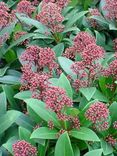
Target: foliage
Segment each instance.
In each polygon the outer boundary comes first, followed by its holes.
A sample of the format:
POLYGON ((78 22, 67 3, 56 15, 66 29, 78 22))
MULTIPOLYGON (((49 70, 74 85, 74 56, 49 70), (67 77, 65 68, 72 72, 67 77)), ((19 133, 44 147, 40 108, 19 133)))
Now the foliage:
POLYGON ((26 154, 34 156, 113 156, 117 155, 117 115, 116 111, 117 107, 117 33, 116 12, 117 8, 115 0, 110 3, 109 0, 73 0, 70 2, 66 0, 55 0, 57 1, 45 0, 41 1, 37 0, 32 1, 22 0, 1 0, 0 3, 0 156, 20 155, 27 156, 26 154))

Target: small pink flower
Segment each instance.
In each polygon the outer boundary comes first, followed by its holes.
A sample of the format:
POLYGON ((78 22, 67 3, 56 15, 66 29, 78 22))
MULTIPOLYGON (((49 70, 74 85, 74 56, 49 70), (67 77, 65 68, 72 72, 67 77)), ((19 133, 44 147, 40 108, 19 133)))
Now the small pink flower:
POLYGON ((74 39, 74 47, 75 47, 77 51, 82 52, 86 47, 87 46, 90 44, 96 44, 96 41, 94 37, 92 36, 87 32, 79 32, 75 38, 74 39))
POLYGON ((16 9, 16 12, 21 13, 23 13, 29 16, 30 17, 35 10, 35 7, 31 4, 32 3, 26 0, 23 0, 19 2, 16 9))
MULTIPOLYGON (((87 18, 88 22, 90 23, 91 27, 95 28, 99 28, 99 24, 98 23, 95 19, 87 18)), ((89 9, 89 12, 90 16, 99 16, 100 18, 101 14, 98 9, 94 8, 96 9, 89 9)))
POLYGON ((107 76, 111 76, 115 78, 116 80, 117 76, 117 59, 113 60, 109 65, 109 66, 105 71, 104 75, 107 76))
POLYGON ((23 140, 19 141, 18 141, 14 144, 13 145, 13 150, 14 156, 37 156, 37 152, 36 147, 33 146, 29 143, 23 140))
POLYGON ((117 121, 114 121, 113 126, 114 129, 117 129, 117 121))
POLYGON ((85 63, 90 64, 95 61, 104 57, 104 53, 105 53, 104 49, 102 47, 98 46, 95 44, 90 44, 86 46, 81 55, 82 55, 82 58, 87 62, 85 63))
POLYGON ((96 123, 101 122, 105 119, 106 121, 107 117, 108 119, 109 111, 106 105, 107 104, 105 104, 101 102, 97 102, 93 104, 92 104, 88 109, 85 114, 86 119, 90 120, 92 123, 96 123))
POLYGON ((48 126, 51 131, 54 127, 54 124, 51 120, 49 121, 48 122, 48 126))
POLYGON ((71 99, 67 96, 65 90, 61 88, 55 86, 51 86, 53 87, 50 87, 45 91, 43 95, 43 99, 46 104, 47 108, 49 108, 55 112, 60 112, 65 106, 70 107, 72 107, 73 104, 71 99))
POLYGON ((46 3, 53 2, 51 3, 56 3, 58 7, 63 8, 67 5, 69 5, 67 4, 71 1, 67 0, 44 0, 42 1, 46 3))
POLYGON ((108 135, 105 140, 111 145, 114 146, 117 144, 117 139, 115 139, 112 135, 108 135))
POLYGON ((0 29, 4 28, 4 27, 9 25, 11 21, 11 16, 9 12, 8 13, 9 9, 8 7, 4 2, 0 2, 0 29))
POLYGON ((64 19, 65 18, 61 15, 60 10, 57 6, 56 4, 50 2, 46 4, 45 2, 43 6, 42 7, 42 8, 41 12, 37 15, 37 20, 39 21, 43 24, 49 27, 53 33, 58 32, 59 32, 63 31, 64 27, 62 24, 62 23, 64 19))
POLYGON ((115 19, 116 21, 117 17, 117 1, 115 0, 110 0, 112 1, 108 0, 105 0, 106 4, 105 4, 104 8, 107 12, 107 15, 106 16, 110 19, 115 19))
MULTIPOLYGON (((27 32, 24 32, 23 31, 15 33, 14 38, 14 40, 17 40, 22 37, 22 36, 27 34, 27 32)), ((27 39, 23 41, 19 44, 22 45, 27 45, 29 42, 29 40, 27 39)))
POLYGON ((8 33, 4 33, 1 37, 0 35, 0 48, 2 46, 4 42, 7 42, 5 41, 9 38, 9 34, 8 33))
POLYGON ((98 122, 94 124, 94 128, 99 131, 105 131, 109 129, 109 122, 104 120, 105 121, 98 122))

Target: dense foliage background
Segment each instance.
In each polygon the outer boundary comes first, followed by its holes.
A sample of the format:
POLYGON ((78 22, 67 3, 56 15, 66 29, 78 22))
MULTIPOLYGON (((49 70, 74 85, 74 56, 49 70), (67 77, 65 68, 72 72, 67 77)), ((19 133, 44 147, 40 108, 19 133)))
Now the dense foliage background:
POLYGON ((117 4, 116 0, 55 0, 45 0, 41 1, 35 0, 0 0, 0 156, 8 156, 12 155, 17 156, 100 156, 117 156, 117 66, 117 4))

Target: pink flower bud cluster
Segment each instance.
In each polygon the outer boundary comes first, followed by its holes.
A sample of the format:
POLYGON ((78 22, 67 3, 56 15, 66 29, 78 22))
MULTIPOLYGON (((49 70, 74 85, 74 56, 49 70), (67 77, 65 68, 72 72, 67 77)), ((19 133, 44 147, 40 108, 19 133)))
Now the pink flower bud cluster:
POLYGON ((117 49, 117 39, 116 37, 113 41, 113 47, 116 53, 117 49))
MULTIPOLYGON (((21 31, 16 33, 15 32, 14 39, 15 40, 17 40, 22 37, 22 36, 27 34, 27 32, 21 31)), ((25 45, 26 46, 29 42, 29 40, 27 39, 23 41, 19 44, 21 45, 25 45)))
POLYGON ((40 47, 36 46, 29 46, 29 48, 28 46, 22 55, 21 54, 21 59, 22 61, 26 61, 30 64, 35 64, 33 65, 37 64, 37 63, 39 59, 40 47))
POLYGON ((71 68, 76 75, 77 73, 78 78, 73 82, 73 86, 77 92, 80 89, 78 88, 90 86, 90 84, 91 84, 102 74, 104 69, 102 67, 100 63, 98 63, 98 60, 103 58, 105 52, 103 48, 97 45, 96 46, 96 41, 94 37, 92 37, 89 33, 85 32, 81 32, 74 38, 73 42, 73 46, 69 48, 66 49, 64 56, 65 56, 74 60, 77 54, 79 54, 80 55, 82 60, 78 62, 73 63, 71 67, 71 68))
POLYGON ((83 50, 82 54, 81 54, 84 61, 86 61, 86 63, 90 65, 91 64, 93 64, 91 63, 99 59, 103 58, 105 50, 104 52, 104 49, 102 47, 98 46, 95 44, 89 44, 89 46, 88 44, 84 50, 83 50))
POLYGON ((95 125, 94 123, 94 129, 98 131, 104 131, 109 129, 109 122, 107 121, 103 121, 99 122, 98 121, 95 125))
POLYGON ((8 7, 4 2, 0 2, 0 29, 1 29, 10 24, 11 18, 11 16, 9 12, 8 13, 9 9, 8 7))
POLYGON ((65 106, 70 107, 72 107, 73 104, 71 99, 67 96, 65 90, 61 88, 54 86, 50 87, 43 93, 43 99, 46 104, 47 108, 48 108, 57 113, 61 112, 61 111, 65 106))
POLYGON ((32 146, 31 144, 23 140, 19 141, 14 144, 13 145, 13 150, 14 156, 37 156, 37 152, 36 147, 32 146))
POLYGON ((31 4, 32 3, 26 0, 23 0, 19 2, 17 6, 16 11, 17 13, 21 13, 25 14, 30 17, 31 17, 32 13, 35 11, 35 7, 31 4))
POLYGON ((33 73, 31 66, 27 64, 25 65, 21 68, 23 75, 22 73, 21 82, 23 87, 21 88, 24 90, 29 89, 30 83, 31 80, 34 75, 34 71, 33 73))
POLYGON ((109 65, 107 69, 105 69, 104 75, 108 77, 109 76, 113 77, 116 81, 117 77, 117 59, 116 59, 112 61, 109 65))
MULTIPOLYGON (((91 26, 92 27, 95 29, 100 27, 98 23, 95 19, 92 19, 87 17, 87 19, 91 26)), ((96 9, 89 9, 89 16, 99 16, 100 18, 101 14, 98 9, 94 8, 96 9)))
POLYGON ((106 105, 107 104, 105 104, 101 102, 97 102, 95 103, 94 103, 91 105, 90 106, 85 113, 85 117, 94 124, 94 128, 99 131, 104 131, 108 129, 109 127, 108 116, 109 118, 109 111, 106 105))
POLYGON ((115 19, 116 21, 117 17, 117 1, 115 0, 113 0, 109 1, 111 0, 105 0, 106 4, 105 4, 104 8, 107 12, 107 16, 106 14, 107 18, 111 19, 115 19))
POLYGON ((117 143, 117 139, 112 136, 113 135, 108 135, 105 140, 112 146, 115 146, 117 143))
POLYGON ((50 3, 48 2, 56 3, 58 7, 63 8, 68 5, 69 1, 70 0, 43 0, 44 3, 50 3))
POLYGON ((56 61, 55 52, 50 48, 43 48, 36 46, 29 46, 21 56, 21 58, 23 61, 27 61, 28 63, 32 65, 32 64, 36 66, 39 70, 45 68, 45 67, 49 69, 51 72, 53 69, 57 69, 58 67, 57 63, 54 61, 56 61))
POLYGON ((39 0, 33 0, 31 3, 32 5, 37 6, 39 5, 39 0))
POLYGON ((74 59, 77 53, 78 53, 78 54, 83 52, 83 51, 86 47, 87 46, 90 44, 96 44, 96 41, 94 37, 92 36, 87 32, 79 32, 76 36, 73 41, 73 46, 69 48, 66 49, 64 56, 66 56, 68 58, 74 59))
POLYGON ((51 120, 49 121, 48 122, 48 126, 51 131, 54 127, 54 124, 51 120))
POLYGON ((38 17, 36 17, 38 21, 39 21, 43 24, 50 28, 53 33, 58 32, 62 32, 64 28, 64 25, 63 27, 62 23, 64 19, 62 15, 61 16, 61 12, 60 10, 57 6, 56 4, 50 2, 48 3, 44 3, 42 7, 41 12, 36 16, 38 17))
POLYGON ((113 126, 113 128, 117 130, 117 121, 114 121, 113 126))
POLYGON ((86 119, 87 119, 93 123, 95 124, 99 122, 103 122, 101 121, 108 119, 109 113, 109 111, 106 105, 107 104, 105 104, 101 102, 96 102, 90 105, 90 106, 85 113, 85 115, 86 119))
POLYGON ((9 38, 9 34, 8 33, 4 33, 1 37, 0 35, 0 48, 2 46, 5 41, 9 38))

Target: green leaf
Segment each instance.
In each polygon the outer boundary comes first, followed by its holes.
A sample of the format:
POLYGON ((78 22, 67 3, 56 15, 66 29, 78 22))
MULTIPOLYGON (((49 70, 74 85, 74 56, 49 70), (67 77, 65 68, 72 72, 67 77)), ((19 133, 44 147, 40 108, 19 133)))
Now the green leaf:
POLYGON ((72 71, 71 66, 74 62, 69 59, 68 59, 64 57, 58 57, 58 61, 63 70, 74 79, 78 78, 77 77, 77 75, 72 71))
POLYGON ((1 134, 11 126, 21 114, 20 112, 14 110, 10 110, 12 111, 9 111, 4 115, 0 117, 0 124, 1 122, 0 129, 0 134, 1 134))
POLYGON ((80 88, 80 90, 79 91, 85 96, 88 101, 90 101, 94 94, 95 94, 96 90, 96 88, 94 87, 91 87, 87 88, 80 88))
POLYGON ((17 118, 15 122, 16 124, 29 130, 32 131, 35 125, 34 121, 28 116, 23 113, 21 113, 21 115, 17 118))
POLYGON ((99 101, 105 102, 109 102, 109 101, 106 96, 103 95, 100 91, 96 89, 96 90, 92 98, 95 99, 99 99, 99 101))
POLYGON ((20 78, 15 76, 7 75, 6 76, 0 77, 0 82, 6 84, 20 84, 20 78))
POLYGON ((110 114, 112 121, 112 122, 117 121, 117 110, 116 112, 117 108, 117 102, 113 102, 110 106, 109 108, 110 114))
POLYGON ((95 132, 90 129, 85 127, 82 127, 78 130, 75 129, 70 132, 70 135, 75 138, 82 140, 91 141, 100 141, 100 140, 96 134, 95 132))
POLYGON ((9 67, 7 66, 9 65, 4 66, 6 67, 0 68, 0 78, 2 75, 3 77, 9 67))
POLYGON ((69 81, 66 76, 62 73, 60 76, 59 80, 58 81, 58 86, 64 89, 65 89, 66 92, 68 96, 72 99, 73 95, 72 88, 69 81))
POLYGON ((11 137, 5 144, 1 145, 8 150, 11 154, 13 154, 12 145, 19 139, 15 136, 11 137))
POLYGON ((104 34, 99 33, 98 31, 95 31, 96 37, 96 41, 97 45, 102 46, 106 45, 105 44, 105 38, 104 34))
POLYGON ((93 150, 91 151, 86 153, 84 156, 102 156, 102 154, 103 150, 101 149, 95 149, 97 150, 93 150))
POLYGON ((101 16, 92 16, 88 18, 94 19, 98 21, 100 25, 105 26, 103 27, 108 28, 109 27, 109 23, 101 16))
POLYGON ((64 51, 64 45, 65 44, 61 43, 59 44, 58 44, 52 48, 55 52, 56 53, 56 57, 58 57, 62 55, 64 51))
POLYGON ((67 21, 69 22, 66 23, 66 26, 67 28, 72 26, 81 18, 86 14, 89 12, 87 11, 82 11, 78 13, 73 15, 71 19, 67 21))
POLYGON ((16 22, 15 22, 11 23, 11 24, 0 31, 0 36, 1 36, 6 33, 10 35, 14 29, 14 28, 16 24, 16 22))
POLYGON ((19 107, 17 104, 17 103, 14 98, 13 98, 15 94, 14 91, 11 86, 5 85, 2 86, 2 87, 4 91, 9 102, 12 109, 18 109, 19 107))
POLYGON ((109 155, 109 154, 113 153, 113 149, 112 146, 105 141, 103 140, 101 140, 101 147, 103 150, 103 154, 105 155, 109 155))
POLYGON ((31 133, 30 131, 25 128, 21 127, 19 127, 19 138, 20 140, 24 140, 31 143, 30 139, 31 133))
POLYGON ((25 17, 19 14, 16 14, 17 18, 22 22, 30 26, 34 26, 39 29, 37 30, 41 33, 44 33, 47 32, 45 33, 50 32, 48 28, 44 25, 38 21, 30 18, 29 17, 25 17))
POLYGON ((46 42, 48 39, 49 42, 53 42, 55 40, 53 38, 44 34, 42 34, 36 33, 34 37, 32 38, 35 39, 43 39, 44 40, 45 38, 46 42))
POLYGON ((70 27, 72 28, 67 28, 62 32, 63 34, 66 33, 74 31, 77 32, 75 31, 80 32, 80 29, 76 27, 70 27))
POLYGON ((29 91, 23 91, 18 93, 13 97, 21 100, 23 100, 31 98, 31 92, 29 91))
POLYGON ((49 85, 54 86, 58 86, 58 78, 50 78, 49 81, 51 84, 49 85))
POLYGON ((54 129, 52 130, 48 129, 50 128, 44 127, 40 127, 42 128, 39 128, 33 131, 33 133, 32 133, 30 138, 33 139, 57 139, 57 137, 58 131, 54 129))
POLYGON ((117 31, 117 28, 115 24, 114 23, 110 23, 109 25, 109 29, 112 30, 113 30, 117 31))
POLYGON ((0 115, 3 114, 5 114, 7 109, 7 104, 5 92, 2 92, 0 95, 0 115))
POLYGON ((71 144, 71 142, 67 132, 66 132, 62 134, 59 138, 56 144, 55 151, 55 156, 74 156, 73 151, 71 144))
POLYGON ((80 156, 80 150, 78 146, 73 144, 72 147, 73 147, 74 155, 75 156, 80 156))
POLYGON ((28 107, 30 107, 39 117, 40 119, 40 117, 47 122, 51 120, 51 122, 52 120, 55 126, 60 127, 59 121, 58 121, 55 113, 46 108, 45 102, 44 104, 43 102, 36 99, 28 99, 24 101, 27 103, 28 107))
POLYGON ((15 41, 7 48, 5 53, 9 50, 15 46, 19 44, 27 39, 32 37, 36 35, 33 33, 29 33, 27 34, 26 34, 22 36, 17 40, 15 41))

